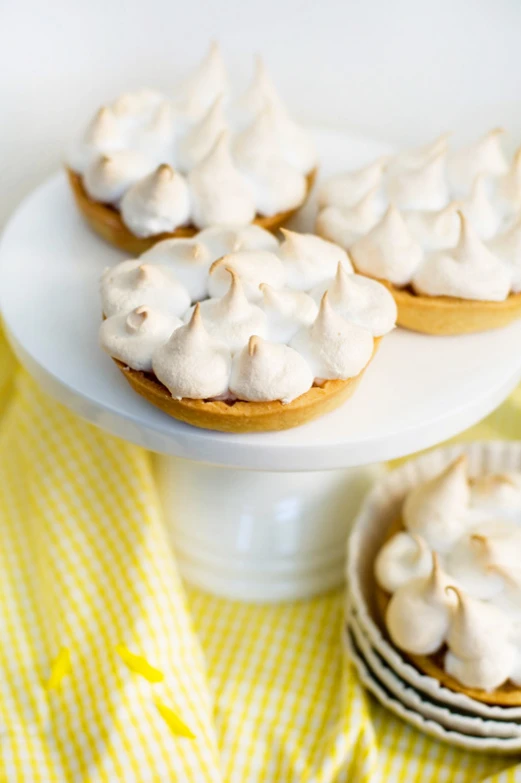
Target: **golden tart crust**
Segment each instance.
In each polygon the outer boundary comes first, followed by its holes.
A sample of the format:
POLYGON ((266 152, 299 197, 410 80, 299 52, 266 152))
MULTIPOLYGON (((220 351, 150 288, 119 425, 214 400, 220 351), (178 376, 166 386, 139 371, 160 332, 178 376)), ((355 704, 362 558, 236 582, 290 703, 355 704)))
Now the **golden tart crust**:
MULTIPOLYGON (((400 654, 408 659, 420 672, 436 679, 444 686, 451 690, 462 693, 478 701, 499 706, 521 706, 521 688, 510 681, 491 691, 466 687, 444 670, 443 665, 446 648, 445 644, 440 650, 429 656, 414 655, 402 650, 398 650, 400 654)), ((391 598, 390 594, 381 588, 375 581, 375 596, 379 615, 380 625, 390 643, 395 646, 390 639, 385 622, 386 611, 391 598)), ((385 541, 389 540, 395 533, 406 529, 400 516, 391 526, 386 537, 385 541)))
MULTIPOLYGON (((220 400, 195 400, 184 398, 180 400, 173 399, 169 391, 154 375, 131 369, 118 360, 114 361, 132 388, 149 402, 174 418, 201 428, 240 433, 251 432, 280 431, 301 425, 335 409, 352 395, 361 379, 366 368, 356 377, 345 380, 328 380, 321 386, 314 386, 298 398, 284 405, 281 401, 259 402, 236 401, 231 404, 220 400)), ((376 352, 381 338, 375 338, 372 359, 376 352)))
POLYGON ((500 302, 471 300, 445 296, 434 297, 416 294, 409 288, 397 288, 386 280, 375 278, 381 283, 386 286, 393 296, 398 308, 397 325, 411 330, 433 335, 455 335, 473 333, 504 327, 521 317, 521 293, 511 293, 506 300, 500 302))
MULTIPOLYGON (((148 237, 139 237, 133 234, 124 223, 118 210, 113 207, 94 200, 89 197, 84 188, 81 176, 67 167, 67 174, 77 207, 93 230, 111 244, 131 254, 140 255, 159 242, 166 239, 192 237, 200 230, 193 226, 178 227, 173 233, 163 233, 148 237)), ((263 228, 273 232, 283 225, 301 208, 302 204, 296 208, 270 216, 258 216, 253 222, 263 228)), ((317 170, 313 169, 307 176, 307 188, 305 202, 313 186, 317 170)))

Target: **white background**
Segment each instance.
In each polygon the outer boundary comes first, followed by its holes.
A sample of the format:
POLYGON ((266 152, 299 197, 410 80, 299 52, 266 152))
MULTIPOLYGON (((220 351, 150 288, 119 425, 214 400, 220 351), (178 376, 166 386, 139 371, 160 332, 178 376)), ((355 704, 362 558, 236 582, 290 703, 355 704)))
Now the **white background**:
POLYGON ((151 85, 167 88, 202 55, 211 37, 221 40, 230 69, 238 82, 244 82, 251 68, 250 55, 262 51, 280 89, 296 115, 311 123, 348 128, 401 144, 418 142, 445 129, 456 129, 461 137, 469 137, 495 125, 504 125, 511 133, 511 144, 521 141, 521 2, 517 0, 439 0, 430 3, 419 0, 367 0, 355 3, 348 0, 229 0, 80 0, 0 0, 0 224, 23 195, 60 163, 64 143, 95 107, 127 87, 151 85))

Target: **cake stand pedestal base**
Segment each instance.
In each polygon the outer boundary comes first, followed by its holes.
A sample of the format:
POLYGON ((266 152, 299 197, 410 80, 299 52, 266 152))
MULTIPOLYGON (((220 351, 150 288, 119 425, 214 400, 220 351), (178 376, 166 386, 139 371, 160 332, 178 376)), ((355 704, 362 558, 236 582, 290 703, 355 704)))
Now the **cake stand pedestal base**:
POLYGON ((345 549, 346 537, 364 495, 384 468, 378 465, 340 470, 301 472, 268 472, 216 467, 168 456, 156 455, 156 464, 159 490, 176 557, 183 577, 191 584, 223 597, 245 601, 268 602, 307 598, 341 585, 344 577, 345 549))

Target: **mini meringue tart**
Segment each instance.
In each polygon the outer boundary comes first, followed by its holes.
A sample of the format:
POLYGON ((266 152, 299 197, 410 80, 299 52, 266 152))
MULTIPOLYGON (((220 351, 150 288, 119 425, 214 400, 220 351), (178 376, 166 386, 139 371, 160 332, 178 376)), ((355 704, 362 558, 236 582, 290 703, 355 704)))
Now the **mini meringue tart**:
POLYGON ((512 265, 504 262, 481 241, 470 223, 463 214, 459 213, 461 226, 458 244, 454 248, 426 255, 424 262, 419 264, 412 277, 410 286, 399 287, 375 275, 392 293, 398 308, 398 324, 412 330, 434 335, 452 335, 477 332, 502 327, 521 317, 521 296, 515 289, 512 265))
POLYGON ((194 239, 170 239, 158 244, 138 259, 124 261, 102 273, 100 290, 104 320, 99 334, 103 349, 110 354, 132 388, 148 401, 175 418, 200 427, 232 432, 279 430, 297 426, 336 408, 353 393, 384 335, 394 327, 393 302, 386 289, 374 281, 361 280, 337 260, 337 273, 350 277, 345 303, 345 280, 340 280, 338 309, 330 305, 326 288, 319 304, 303 289, 316 279, 313 263, 322 279, 331 274, 332 259, 342 259, 345 251, 310 235, 291 236, 299 251, 301 285, 293 265, 289 271, 293 286, 288 287, 288 270, 276 239, 256 226, 209 228, 194 239), (213 261, 222 248, 246 247, 233 251, 213 261))
POLYGON ((240 103, 239 112, 248 117, 246 126, 230 104, 228 79, 219 46, 213 42, 204 60, 178 88, 174 99, 149 89, 124 94, 98 112, 80 139, 68 149, 66 166, 68 178, 77 207, 92 228, 110 243, 130 253, 141 254, 162 239, 193 236, 200 229, 221 223, 256 224, 273 231, 288 220, 304 203, 312 187, 317 166, 314 145, 307 133, 289 115, 268 77, 262 61, 258 62, 252 85, 240 103), (173 171, 173 184, 168 195, 146 179, 166 165, 173 171), (237 161, 231 153, 236 148, 239 152, 237 161), (223 142, 223 134, 231 137, 223 142))
POLYGON ((521 570, 518 566, 521 549, 521 528, 507 516, 515 505, 521 516, 521 495, 514 493, 514 486, 521 485, 521 474, 512 474, 509 478, 487 475, 474 479, 468 478, 464 459, 458 458, 437 475, 413 488, 404 499, 400 516, 391 524, 382 546, 376 554, 373 569, 377 605, 382 626, 394 645, 421 672, 436 679, 445 687, 486 703, 507 706, 521 706, 521 637, 519 630, 521 583, 521 570), (502 489, 507 483, 510 489, 506 503, 502 489))

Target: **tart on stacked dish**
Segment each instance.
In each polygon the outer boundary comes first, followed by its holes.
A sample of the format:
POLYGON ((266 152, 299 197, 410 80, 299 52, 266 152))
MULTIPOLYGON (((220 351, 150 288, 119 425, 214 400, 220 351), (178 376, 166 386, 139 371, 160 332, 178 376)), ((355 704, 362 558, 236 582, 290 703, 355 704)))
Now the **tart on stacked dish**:
POLYGON ((317 219, 317 233, 347 249, 356 270, 384 282, 392 293, 398 306, 398 324, 422 332, 434 334, 460 334, 504 326, 521 315, 521 149, 509 163, 501 148, 501 130, 495 129, 468 147, 451 152, 446 134, 423 148, 380 159, 361 169, 336 176, 324 183, 319 194, 320 210, 317 219))
POLYGON ((465 694, 475 700, 498 705, 521 705, 521 571, 519 567, 521 548, 521 473, 484 474, 469 482, 465 457, 459 457, 434 477, 417 485, 405 497, 400 516, 390 530, 388 538, 377 554, 374 565, 378 605, 384 625, 392 643, 423 673, 438 680, 442 686, 465 694))
POLYGON ((286 429, 301 424, 337 407, 354 391, 382 336, 394 327, 397 307, 387 289, 376 281, 355 274, 345 251, 334 244, 313 235, 284 231, 284 241, 279 245, 274 236, 256 225, 207 228, 191 239, 170 239, 159 243, 139 258, 125 261, 104 272, 101 282, 103 320, 100 333, 101 346, 115 359, 131 386, 149 401, 176 418, 201 427, 236 432, 286 429))
POLYGON ((94 230, 113 244, 130 253, 141 254, 158 241, 170 237, 190 237, 201 229, 220 224, 245 225, 255 223, 272 231, 280 226, 303 204, 312 185, 316 167, 316 151, 308 135, 290 116, 259 58, 252 82, 246 93, 234 102, 230 100, 228 78, 219 47, 213 43, 207 55, 195 71, 178 86, 173 97, 149 88, 125 94, 98 110, 80 138, 70 146, 67 157, 67 172, 77 205, 94 230))

